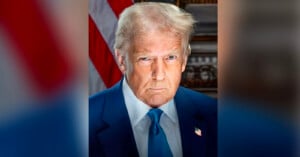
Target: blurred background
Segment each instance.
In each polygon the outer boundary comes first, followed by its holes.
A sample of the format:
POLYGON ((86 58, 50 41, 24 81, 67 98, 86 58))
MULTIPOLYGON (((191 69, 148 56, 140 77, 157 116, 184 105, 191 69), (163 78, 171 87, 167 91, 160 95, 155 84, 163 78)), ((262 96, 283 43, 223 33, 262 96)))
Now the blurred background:
POLYGON ((229 0, 227 1, 219 1, 218 14, 218 33, 219 38, 218 43, 219 65, 219 122, 219 156, 241 156, 245 157, 256 156, 299 156, 299 65, 299 11, 296 6, 299 5, 299 1, 259 0, 229 0))
POLYGON ((87 67, 88 49, 88 25, 87 21, 88 5, 88 1, 74 0, 34 0, 20 1, 12 0, 10 1, 0 0, 0 156, 7 157, 23 156, 27 157, 42 156, 87 156, 87 144, 88 126, 87 121, 88 101, 88 71, 87 67))
MULTIPOLYGON (((130 0, 57 0, 46 0, 10 1, 0 0, 0 156, 88 156, 88 96, 95 92, 108 88, 120 79, 121 75, 115 65, 112 48, 113 38, 117 20, 121 11, 135 2, 130 0)), ((295 157, 300 156, 299 147, 299 111, 299 64, 300 36, 298 0, 283 1, 275 0, 226 0, 210 1, 206 0, 198 1, 177 1, 164 1, 177 5, 199 15, 199 22, 196 27, 196 33, 191 42, 193 53, 190 60, 190 66, 182 77, 193 78, 197 75, 193 71, 201 65, 198 82, 181 82, 190 87, 218 98, 219 105, 218 140, 218 154, 222 157, 273 156, 295 157), (195 9, 199 3, 204 6, 204 10, 195 9), (211 18, 202 17, 202 13, 211 16, 211 18)))

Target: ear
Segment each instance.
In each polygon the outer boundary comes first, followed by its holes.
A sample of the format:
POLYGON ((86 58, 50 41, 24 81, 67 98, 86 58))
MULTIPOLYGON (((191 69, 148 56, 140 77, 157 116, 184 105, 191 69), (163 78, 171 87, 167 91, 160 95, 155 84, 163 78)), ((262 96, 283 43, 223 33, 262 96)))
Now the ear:
POLYGON ((117 58, 119 68, 124 75, 126 70, 126 65, 125 56, 122 54, 121 53, 119 49, 115 49, 115 53, 117 58))
POLYGON ((183 73, 186 67, 188 56, 184 55, 183 59, 182 68, 181 66, 181 70, 183 73))

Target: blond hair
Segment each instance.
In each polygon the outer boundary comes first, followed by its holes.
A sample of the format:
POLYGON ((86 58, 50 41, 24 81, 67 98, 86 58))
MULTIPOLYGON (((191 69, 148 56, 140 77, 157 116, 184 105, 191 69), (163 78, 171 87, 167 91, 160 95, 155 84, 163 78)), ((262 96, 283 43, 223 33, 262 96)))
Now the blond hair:
POLYGON ((193 26, 195 22, 191 14, 188 13, 174 5, 166 3, 146 2, 137 3, 125 9, 121 14, 119 19, 117 28, 115 41, 114 48, 117 49, 122 53, 130 51, 131 45, 136 37, 137 38, 144 33, 146 33, 152 30, 168 31, 181 38, 181 44, 183 52, 187 57, 190 53, 190 49, 189 44, 190 37, 193 31, 193 26))

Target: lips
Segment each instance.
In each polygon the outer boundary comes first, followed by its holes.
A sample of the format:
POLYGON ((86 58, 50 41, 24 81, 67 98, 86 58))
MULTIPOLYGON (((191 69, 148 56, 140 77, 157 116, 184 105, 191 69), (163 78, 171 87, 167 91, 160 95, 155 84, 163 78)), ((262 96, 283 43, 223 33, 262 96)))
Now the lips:
POLYGON ((154 87, 156 88, 150 88, 148 89, 155 92, 159 92, 165 90, 167 88, 158 87, 154 87))

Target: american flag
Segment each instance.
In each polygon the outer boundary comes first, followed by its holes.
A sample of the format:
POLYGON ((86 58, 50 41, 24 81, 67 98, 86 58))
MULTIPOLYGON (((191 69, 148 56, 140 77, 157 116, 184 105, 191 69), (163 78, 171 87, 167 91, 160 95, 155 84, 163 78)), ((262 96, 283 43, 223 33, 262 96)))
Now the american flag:
POLYGON ((114 50, 113 46, 115 39, 115 33, 119 16, 122 11, 127 7, 133 4, 132 0, 90 0, 89 5, 89 94, 91 95, 97 92, 110 87, 121 79, 122 75, 115 60, 114 54, 114 50))

